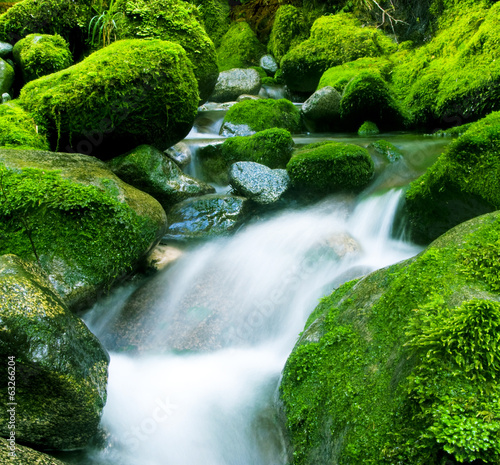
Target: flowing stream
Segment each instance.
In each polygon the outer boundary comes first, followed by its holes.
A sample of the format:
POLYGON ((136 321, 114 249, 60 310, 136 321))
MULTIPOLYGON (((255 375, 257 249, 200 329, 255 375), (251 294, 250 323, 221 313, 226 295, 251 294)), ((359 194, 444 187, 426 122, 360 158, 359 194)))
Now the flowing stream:
MULTIPOLYGON (((412 256, 419 252, 419 248, 405 241, 402 234, 395 234, 395 221, 405 185, 417 176, 437 157, 446 141, 400 134, 383 136, 400 147, 406 156, 394 163, 376 159, 377 179, 359 196, 343 195, 330 196, 310 206, 290 208, 258 218, 230 237, 190 247, 174 265, 141 284, 126 284, 95 306, 85 317, 87 324, 109 349, 111 356, 107 402, 101 423, 106 434, 103 447, 89 450, 74 463, 105 465, 284 465, 286 461, 283 438, 277 419, 275 404, 281 371, 307 318, 321 297, 330 293, 343 282, 412 256)), ((215 139, 216 124, 206 122, 209 132, 193 132, 186 141, 192 148, 215 139)), ((307 136, 296 139, 298 144, 325 138, 367 144, 370 140, 337 135, 322 135, 314 139, 307 136)))

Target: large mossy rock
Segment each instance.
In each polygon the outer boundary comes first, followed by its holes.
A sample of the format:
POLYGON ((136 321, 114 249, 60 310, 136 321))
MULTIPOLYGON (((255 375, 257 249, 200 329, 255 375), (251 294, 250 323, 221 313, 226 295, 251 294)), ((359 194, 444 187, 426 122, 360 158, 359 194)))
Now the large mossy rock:
POLYGON ((159 39, 176 43, 184 48, 188 57, 191 61, 198 84, 200 99, 204 102, 213 91, 218 75, 217 60, 215 46, 198 20, 199 12, 195 6, 180 0, 157 0, 153 2, 146 0, 117 0, 114 9, 119 15, 116 20, 117 25, 116 34, 118 39, 159 39))
POLYGON ((217 51, 218 62, 220 72, 235 68, 247 68, 251 66, 257 66, 261 57, 265 52, 265 47, 259 41, 257 37, 250 27, 248 23, 242 21, 233 23, 221 40, 221 44, 217 51))
POLYGON ((404 117, 388 85, 377 72, 369 71, 364 71, 350 81, 345 88, 342 97, 340 104, 340 116, 343 124, 351 130, 356 130, 364 121, 369 120, 375 123, 381 128, 388 130, 402 128, 404 125, 404 117))
POLYGON ((14 5, 0 17, 0 41, 14 43, 30 34, 59 34, 67 40, 76 48, 80 48, 88 29, 88 25, 94 13, 90 0, 69 1, 65 0, 46 0, 42 2, 38 0, 22 0, 14 5))
POLYGON ((500 459, 499 434, 500 368, 498 348, 500 341, 500 272, 500 214, 496 212, 464 223, 442 236, 417 257, 375 272, 360 280, 347 283, 322 301, 308 319, 305 329, 286 364, 280 388, 290 446, 290 465, 305 465, 378 463, 422 465, 452 463, 498 463, 500 459))
POLYGON ((343 13, 332 16, 324 16, 317 19, 313 25, 310 38, 290 50, 282 59, 281 66, 286 84, 294 91, 307 92, 313 92, 317 87, 323 73, 329 68, 364 57, 376 57, 392 53, 396 48, 395 44, 380 31, 371 27, 363 27, 352 15, 343 13))
POLYGON ((294 104, 286 99, 273 100, 271 99, 261 99, 257 100, 247 100, 239 102, 231 107, 226 114, 219 134, 227 136, 236 135, 244 136, 253 134, 271 128, 280 128, 285 129, 292 133, 297 133, 301 127, 300 112, 294 104))
POLYGON ((174 204, 193 197, 214 193, 215 189, 210 185, 202 182, 182 172, 175 162, 171 160, 163 153, 151 146, 143 145, 127 153, 115 158, 109 162, 109 167, 119 178, 157 199, 165 210, 170 209, 174 204))
POLYGON ((230 27, 230 4, 225 0, 189 0, 189 3, 197 6, 200 17, 200 21, 203 25, 208 35, 217 48, 220 44, 221 39, 230 27))
POLYGON ((406 52, 397 57, 396 64, 392 76, 393 87, 413 115, 414 124, 431 128, 451 126, 477 120, 496 110, 500 110, 500 63, 496 58, 500 52, 500 32, 498 25, 500 18, 500 6, 499 2, 482 1, 478 2, 433 2, 446 6, 438 22, 435 37, 423 46, 406 52))
POLYGON ((14 59, 21 72, 23 80, 25 83, 38 78, 64 69, 72 65, 73 59, 67 42, 60 35, 49 35, 31 34, 16 43, 13 50, 14 59))
POLYGON ((463 135, 451 143, 444 152, 425 174, 413 182, 406 193, 406 208, 411 238, 420 243, 428 243, 452 227, 466 220, 484 213, 500 209, 500 191, 498 181, 500 177, 500 112, 494 112, 487 117, 471 125, 463 135))
POLYGON ((205 196, 189 199, 175 205, 169 212, 169 223, 166 238, 184 241, 189 240, 202 240, 229 235, 237 229, 247 217, 249 213, 249 207, 247 198, 223 194, 210 194, 205 196))
POLYGON ((8 407, 10 402, 15 403, 15 441, 47 449, 70 450, 84 447, 96 433, 106 398, 107 371, 109 359, 108 355, 98 340, 78 317, 69 311, 39 268, 13 255, 2 255, 0 259, 0 317, 2 329, 0 336, 0 350, 6 373, 8 366, 14 367, 9 376, 13 377, 15 395, 11 400, 6 380, 1 394, 2 410, 7 413, 0 418, 0 431, 3 437, 10 437, 8 407))
POLYGON ((1 94, 0 95, 6 92, 9 93, 11 90, 14 80, 15 75, 13 67, 6 61, 0 58, 0 90, 1 94))
POLYGON ((0 105, 0 147, 11 148, 27 148, 45 150, 49 150, 49 144, 42 127, 36 125, 32 116, 20 107, 16 101, 10 101, 0 105))
POLYGON ((188 134, 194 121, 198 103, 197 85, 190 62, 183 48, 177 44, 160 40, 145 40, 130 39, 116 42, 92 54, 81 62, 69 68, 30 82, 22 89, 19 101, 33 115, 36 122, 46 126, 52 137, 54 150, 75 151, 96 156, 108 157, 122 153, 144 143, 154 146, 161 150, 167 149, 188 134))
POLYGON ((241 161, 249 161, 258 163, 273 169, 280 168, 285 168, 292 154, 294 146, 294 142, 290 132, 284 129, 268 129, 258 132, 251 136, 240 136, 228 138, 221 144, 213 146, 208 146, 199 150, 199 156, 204 174, 208 179, 221 184, 227 184, 228 180, 228 170, 233 163, 241 161))
POLYGON ((38 260, 59 294, 71 308, 79 309, 94 301, 103 290, 107 290, 115 281, 129 272, 162 236, 166 221, 165 213, 159 203, 150 196, 121 181, 104 163, 92 157, 75 154, 9 149, 0 149, 0 181, 2 188, 0 199, 0 254, 13 253, 25 259, 38 260))
POLYGON ((373 176, 374 172, 374 163, 367 150, 357 145, 335 142, 320 142, 307 145, 296 152, 289 161, 286 168, 295 188, 321 194, 325 194, 343 190, 358 190, 366 186, 373 176))
POLYGON ((12 451, 10 442, 4 438, 0 438, 0 463, 3 463, 13 465, 24 465, 28 464, 45 465, 68 465, 63 462, 51 456, 18 444, 14 444, 15 450, 15 456, 11 455, 12 451))
POLYGON ((268 44, 268 49, 279 63, 288 50, 308 38, 308 29, 305 25, 304 19, 299 9, 292 5, 281 5, 276 13, 268 44))

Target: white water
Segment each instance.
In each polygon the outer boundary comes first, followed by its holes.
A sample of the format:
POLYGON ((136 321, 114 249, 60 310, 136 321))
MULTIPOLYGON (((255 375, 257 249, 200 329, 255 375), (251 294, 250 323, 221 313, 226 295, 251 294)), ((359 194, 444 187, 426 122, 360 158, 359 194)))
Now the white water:
MULTIPOLYGON (((86 463, 123 465, 282 465, 286 463, 280 431, 274 420, 273 400, 284 364, 308 316, 320 298, 347 280, 414 255, 420 249, 389 237, 400 194, 400 190, 392 190, 384 194, 359 201, 352 198, 332 197, 309 209, 283 212, 264 221, 250 225, 231 238, 208 243, 188 253, 173 267, 155 278, 161 289, 160 303, 149 323, 148 351, 135 355, 111 353, 108 400, 101 423, 110 434, 107 447, 90 455, 86 463), (200 300, 205 302, 205 311, 221 323, 213 327, 214 348, 200 352, 175 353, 165 348, 162 336, 184 307, 187 295, 198 305, 200 300), (333 253, 325 253, 327 240, 351 235, 359 244, 358 251, 352 251, 339 260, 333 253)), ((105 336, 113 315, 110 306, 119 309, 131 291, 124 288, 123 293, 95 308, 86 320, 100 338, 105 336)), ((192 328, 187 328, 185 339, 188 343, 200 321, 195 321, 192 328)), ((184 343, 181 334, 177 342, 184 343)))

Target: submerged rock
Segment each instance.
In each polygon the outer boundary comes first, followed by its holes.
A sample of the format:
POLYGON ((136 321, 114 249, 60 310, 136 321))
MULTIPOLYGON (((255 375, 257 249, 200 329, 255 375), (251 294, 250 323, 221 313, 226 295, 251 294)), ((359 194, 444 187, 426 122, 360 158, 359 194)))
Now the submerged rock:
POLYGON ((267 205, 277 202, 290 187, 290 179, 285 169, 271 169, 266 166, 252 162, 237 162, 232 165, 229 171, 229 178, 230 184, 237 193, 250 199, 259 204, 267 205))
POLYGON ((101 292, 134 268, 162 236, 166 225, 165 212, 156 200, 122 181, 102 162, 94 158, 78 154, 56 153, 32 150, 0 149, 0 171, 3 196, 0 200, 0 254, 13 253, 29 260, 38 260, 59 294, 71 308, 81 308, 93 302, 101 292))
POLYGON ((387 141, 383 140, 379 140, 369 145, 368 149, 372 148, 379 154, 383 155, 391 163, 403 158, 403 153, 395 146, 391 143, 387 141))
POLYGON ((257 95, 261 87, 261 78, 258 72, 254 69, 241 69, 237 68, 221 72, 217 80, 214 91, 210 97, 211 101, 220 103, 233 101, 243 94, 257 95))
POLYGON ((126 182, 155 198, 167 210, 177 203, 191 197, 199 196, 215 192, 212 186, 183 173, 179 167, 163 153, 151 146, 141 145, 135 149, 110 161, 109 166, 116 175, 126 182))
POLYGON ((247 216, 249 212, 248 200, 242 197, 227 195, 211 194, 208 195, 184 201, 174 206, 169 212, 169 224, 165 238, 169 238, 178 240, 205 239, 228 235, 241 225, 243 221, 247 216))
MULTIPOLYGON (((96 433, 102 411, 106 401, 107 372, 109 357, 96 337, 90 332, 82 321, 68 310, 48 280, 37 267, 13 255, 2 255, 0 259, 0 318, 2 325, 0 336, 0 346, 7 373, 7 366, 15 381, 15 399, 9 399, 7 388, 1 396, 4 412, 8 412, 9 402, 15 402, 15 436, 17 441, 34 445, 40 448, 66 450, 83 448, 96 433)), ((0 416, 0 431, 3 437, 9 437, 9 414, 0 416)))

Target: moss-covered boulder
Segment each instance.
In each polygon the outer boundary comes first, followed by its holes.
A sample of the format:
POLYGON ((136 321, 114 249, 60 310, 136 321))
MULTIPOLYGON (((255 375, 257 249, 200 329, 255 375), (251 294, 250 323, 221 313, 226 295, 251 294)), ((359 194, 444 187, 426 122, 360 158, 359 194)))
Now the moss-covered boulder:
POLYGON ((183 173, 179 167, 163 153, 151 146, 143 145, 127 153, 115 158, 109 162, 109 167, 119 178, 153 197, 158 200, 166 211, 175 204, 189 198, 216 192, 212 186, 183 173))
POLYGON ((300 112, 293 103, 286 99, 273 100, 271 99, 261 99, 259 100, 247 100, 239 102, 231 107, 226 114, 221 127, 220 134, 225 136, 238 135, 248 135, 271 128, 280 128, 285 129, 292 133, 296 133, 301 129, 300 112))
POLYGON ((356 145, 336 142, 320 142, 307 145, 296 152, 292 157, 286 167, 294 187, 314 193, 325 194, 343 190, 357 190, 364 187, 371 179, 374 173, 374 164, 366 149, 356 145))
POLYGON ((391 90, 387 84, 378 73, 366 71, 361 73, 350 81, 344 90, 340 104, 340 114, 343 124, 352 130, 356 130, 364 121, 369 120, 377 124, 380 128, 388 130, 400 128, 404 126, 404 118, 398 104, 393 95, 391 90))
POLYGON ((370 144, 368 147, 369 150, 373 150, 376 153, 384 156, 384 158, 390 162, 394 162, 402 158, 403 158, 403 154, 400 149, 398 149, 395 145, 390 142, 383 140, 379 140, 370 144))
POLYGON ((160 239, 165 227, 166 219, 164 211, 158 202, 148 195, 128 185, 115 176, 104 163, 92 157, 75 154, 9 149, 0 149, 0 181, 2 188, 0 199, 0 254, 13 253, 25 259, 38 261, 49 277, 58 293, 71 308, 81 308, 96 300, 99 294, 132 269, 139 261, 160 239))
POLYGON ((199 13, 195 6, 180 0, 157 0, 153 2, 146 0, 117 0, 115 4, 115 10, 119 15, 116 20, 117 25, 116 34, 118 39, 143 39, 147 38, 154 39, 159 39, 176 43, 182 46, 193 65, 193 69, 197 80, 201 100, 205 101, 212 92, 218 76, 217 61, 215 47, 202 26, 198 21, 199 13))
POLYGON ((104 157, 121 154, 145 142, 163 151, 182 139, 191 129, 196 113, 198 102, 197 87, 191 64, 183 48, 177 44, 160 40, 132 40, 116 41, 107 47, 92 54, 81 62, 66 69, 30 82, 22 90, 18 101, 34 116, 35 122, 46 126, 52 137, 52 145, 55 150, 73 151, 104 157))
POLYGON ((16 441, 50 449, 72 449, 84 447, 96 433, 106 398, 107 371, 109 358, 105 350, 81 320, 70 312, 39 268, 13 255, 2 255, 0 259, 0 317, 2 328, 0 339, 0 352, 12 384, 7 384, 7 375, 0 397, 4 413, 0 420, 1 436, 10 437, 9 421, 13 418, 16 441))
POLYGON ((369 57, 365 58, 362 58, 327 69, 321 76, 318 86, 318 90, 324 87, 329 86, 342 93, 345 88, 350 81, 364 71, 379 73, 384 80, 388 80, 390 77, 390 72, 394 66, 393 62, 385 57, 369 57))
POLYGON ((88 25, 94 13, 91 7, 91 0, 70 1, 66 0, 46 0, 42 2, 38 0, 22 0, 14 5, 0 17, 0 41, 14 43, 30 34, 59 34, 77 49, 81 50, 83 40, 87 32, 88 25))
POLYGON ((208 146, 199 150, 199 156, 204 174, 208 179, 221 184, 227 184, 228 180, 228 170, 233 163, 241 161, 252 161, 266 166, 273 169, 280 168, 285 168, 292 154, 294 146, 294 142, 290 132, 284 129, 279 129, 268 129, 246 137, 241 136, 228 138, 221 144, 214 146, 208 146))
POLYGON ((201 240, 230 235, 237 229, 248 216, 250 209, 248 200, 246 198, 223 194, 210 194, 208 195, 186 200, 175 205, 169 212, 169 224, 165 238, 183 241, 192 240, 201 240))
POLYGON ((220 44, 221 39, 230 27, 230 4, 225 0, 191 0, 188 2, 197 6, 200 17, 200 21, 204 27, 208 35, 217 48, 220 44))
POLYGON ((413 182, 406 193, 406 211, 413 240, 424 243, 434 239, 457 224, 475 216, 500 208, 500 191, 497 186, 500 178, 500 112, 494 112, 487 117, 471 125, 465 133, 449 145, 446 150, 424 175, 413 182))
POLYGON ((9 440, 0 437, 0 462, 13 465, 24 465, 28 464, 45 465, 66 465, 65 463, 51 456, 18 444, 14 445, 15 456, 10 454, 13 452, 11 448, 12 446, 9 440))
POLYGON ((259 41, 247 22, 240 21, 233 24, 221 40, 221 44, 217 51, 219 70, 220 72, 235 68, 246 68, 258 65, 261 57, 265 52, 265 47, 259 41))
POLYGON ((6 92, 9 93, 14 82, 14 70, 12 66, 6 61, 0 58, 0 95, 6 92))
POLYGON ((31 34, 16 43, 13 50, 13 54, 15 62, 21 71, 23 81, 26 83, 32 80, 64 69, 68 67, 74 62, 67 42, 60 35, 49 35, 31 34))
POLYGON ((370 121, 365 121, 359 128, 357 132, 359 136, 364 136, 362 137, 376 135, 380 133, 380 131, 378 127, 374 122, 370 121))
POLYGON ((417 257, 375 272, 360 280, 347 283, 322 301, 308 319, 305 329, 286 364, 280 388, 290 446, 290 463, 294 465, 352 464, 375 463, 424 465, 450 463, 497 463, 500 459, 498 406, 500 399, 498 347, 500 336, 499 272, 500 216, 498 212, 461 224, 436 241, 417 257))
POLYGON ((380 31, 371 27, 363 27, 352 15, 343 13, 332 16, 324 16, 317 19, 313 25, 310 38, 290 50, 283 58, 281 62, 281 67, 285 81, 292 91, 313 92, 317 87, 322 74, 329 68, 364 57, 376 57, 392 53, 396 48, 395 44, 380 31))
POLYGON ((299 9, 292 5, 281 5, 276 13, 267 48, 273 55, 279 63, 291 47, 292 48, 308 38, 309 31, 299 9))
POLYGON ((34 121, 33 117, 19 106, 16 101, 10 101, 0 105, 0 147, 13 148, 28 148, 45 150, 49 150, 49 144, 42 127, 37 125, 34 121))

